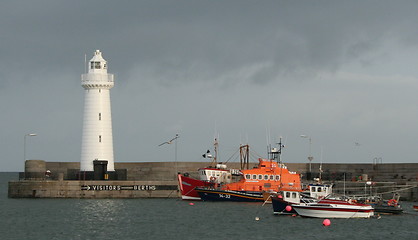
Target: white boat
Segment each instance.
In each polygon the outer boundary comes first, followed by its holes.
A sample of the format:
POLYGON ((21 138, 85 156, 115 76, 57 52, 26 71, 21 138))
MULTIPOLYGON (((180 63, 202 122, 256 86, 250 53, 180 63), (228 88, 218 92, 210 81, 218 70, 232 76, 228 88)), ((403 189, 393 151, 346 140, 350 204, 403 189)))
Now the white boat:
POLYGON ((293 209, 301 216, 305 217, 326 218, 369 218, 374 215, 374 210, 372 206, 367 204, 362 204, 348 201, 329 199, 322 199, 316 203, 306 204, 292 205, 293 209))

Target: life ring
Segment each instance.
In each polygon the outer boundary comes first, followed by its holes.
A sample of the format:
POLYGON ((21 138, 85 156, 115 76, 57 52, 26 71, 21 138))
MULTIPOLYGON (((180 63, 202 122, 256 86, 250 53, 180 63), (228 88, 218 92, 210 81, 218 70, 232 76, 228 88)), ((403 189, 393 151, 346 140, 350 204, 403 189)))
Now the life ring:
POLYGON ((396 206, 397 204, 397 200, 393 199, 391 199, 388 201, 388 205, 391 206, 396 206))
POLYGON ((213 182, 216 180, 216 177, 212 177, 214 176, 210 177, 210 181, 213 182))

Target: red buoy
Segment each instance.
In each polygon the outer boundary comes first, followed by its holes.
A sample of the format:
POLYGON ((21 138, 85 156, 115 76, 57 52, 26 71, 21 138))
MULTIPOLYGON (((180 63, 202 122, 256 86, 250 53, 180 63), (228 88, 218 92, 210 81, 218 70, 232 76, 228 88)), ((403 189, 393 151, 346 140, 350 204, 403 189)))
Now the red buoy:
POLYGON ((192 206, 195 204, 191 202, 191 203, 188 204, 192 206))
POLYGON ((324 219, 323 222, 323 226, 330 226, 331 225, 331 221, 328 219, 324 219))
POLYGON ((286 206, 285 210, 289 212, 293 209, 292 208, 289 204, 288 206, 286 206))

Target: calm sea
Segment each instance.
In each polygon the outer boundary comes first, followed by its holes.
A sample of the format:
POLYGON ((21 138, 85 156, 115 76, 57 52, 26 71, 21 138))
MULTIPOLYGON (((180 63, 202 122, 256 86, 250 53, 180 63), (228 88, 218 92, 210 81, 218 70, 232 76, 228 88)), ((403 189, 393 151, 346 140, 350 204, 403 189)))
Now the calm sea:
POLYGON ((273 215, 271 206, 258 203, 233 203, 195 202, 191 206, 188 202, 175 199, 128 199, 124 200, 102 199, 8 199, 7 194, 7 182, 18 178, 17 173, 0 173, 0 240, 17 239, 21 240, 28 239, 113 239, 208 239, 212 240, 229 239, 251 240, 256 239, 365 239, 399 239, 418 240, 418 215, 413 211, 411 202, 402 202, 406 213, 399 216, 383 216, 379 219, 331 219, 331 227, 322 227, 322 219, 307 218, 273 215), (256 221, 257 216, 260 220, 256 221))

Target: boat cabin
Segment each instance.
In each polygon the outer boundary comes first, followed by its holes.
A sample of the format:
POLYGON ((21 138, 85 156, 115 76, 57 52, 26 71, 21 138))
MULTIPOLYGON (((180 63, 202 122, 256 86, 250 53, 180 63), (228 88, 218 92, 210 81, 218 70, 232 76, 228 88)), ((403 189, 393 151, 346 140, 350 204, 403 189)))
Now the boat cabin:
POLYGON ((329 195, 332 194, 332 184, 310 184, 308 185, 309 195, 310 197, 318 199, 324 198, 329 195))
POLYGON ((232 179, 232 175, 230 171, 226 169, 226 165, 222 164, 217 164, 215 168, 207 167, 209 168, 202 168, 198 169, 199 179, 203 181, 215 183, 230 183, 232 179))

